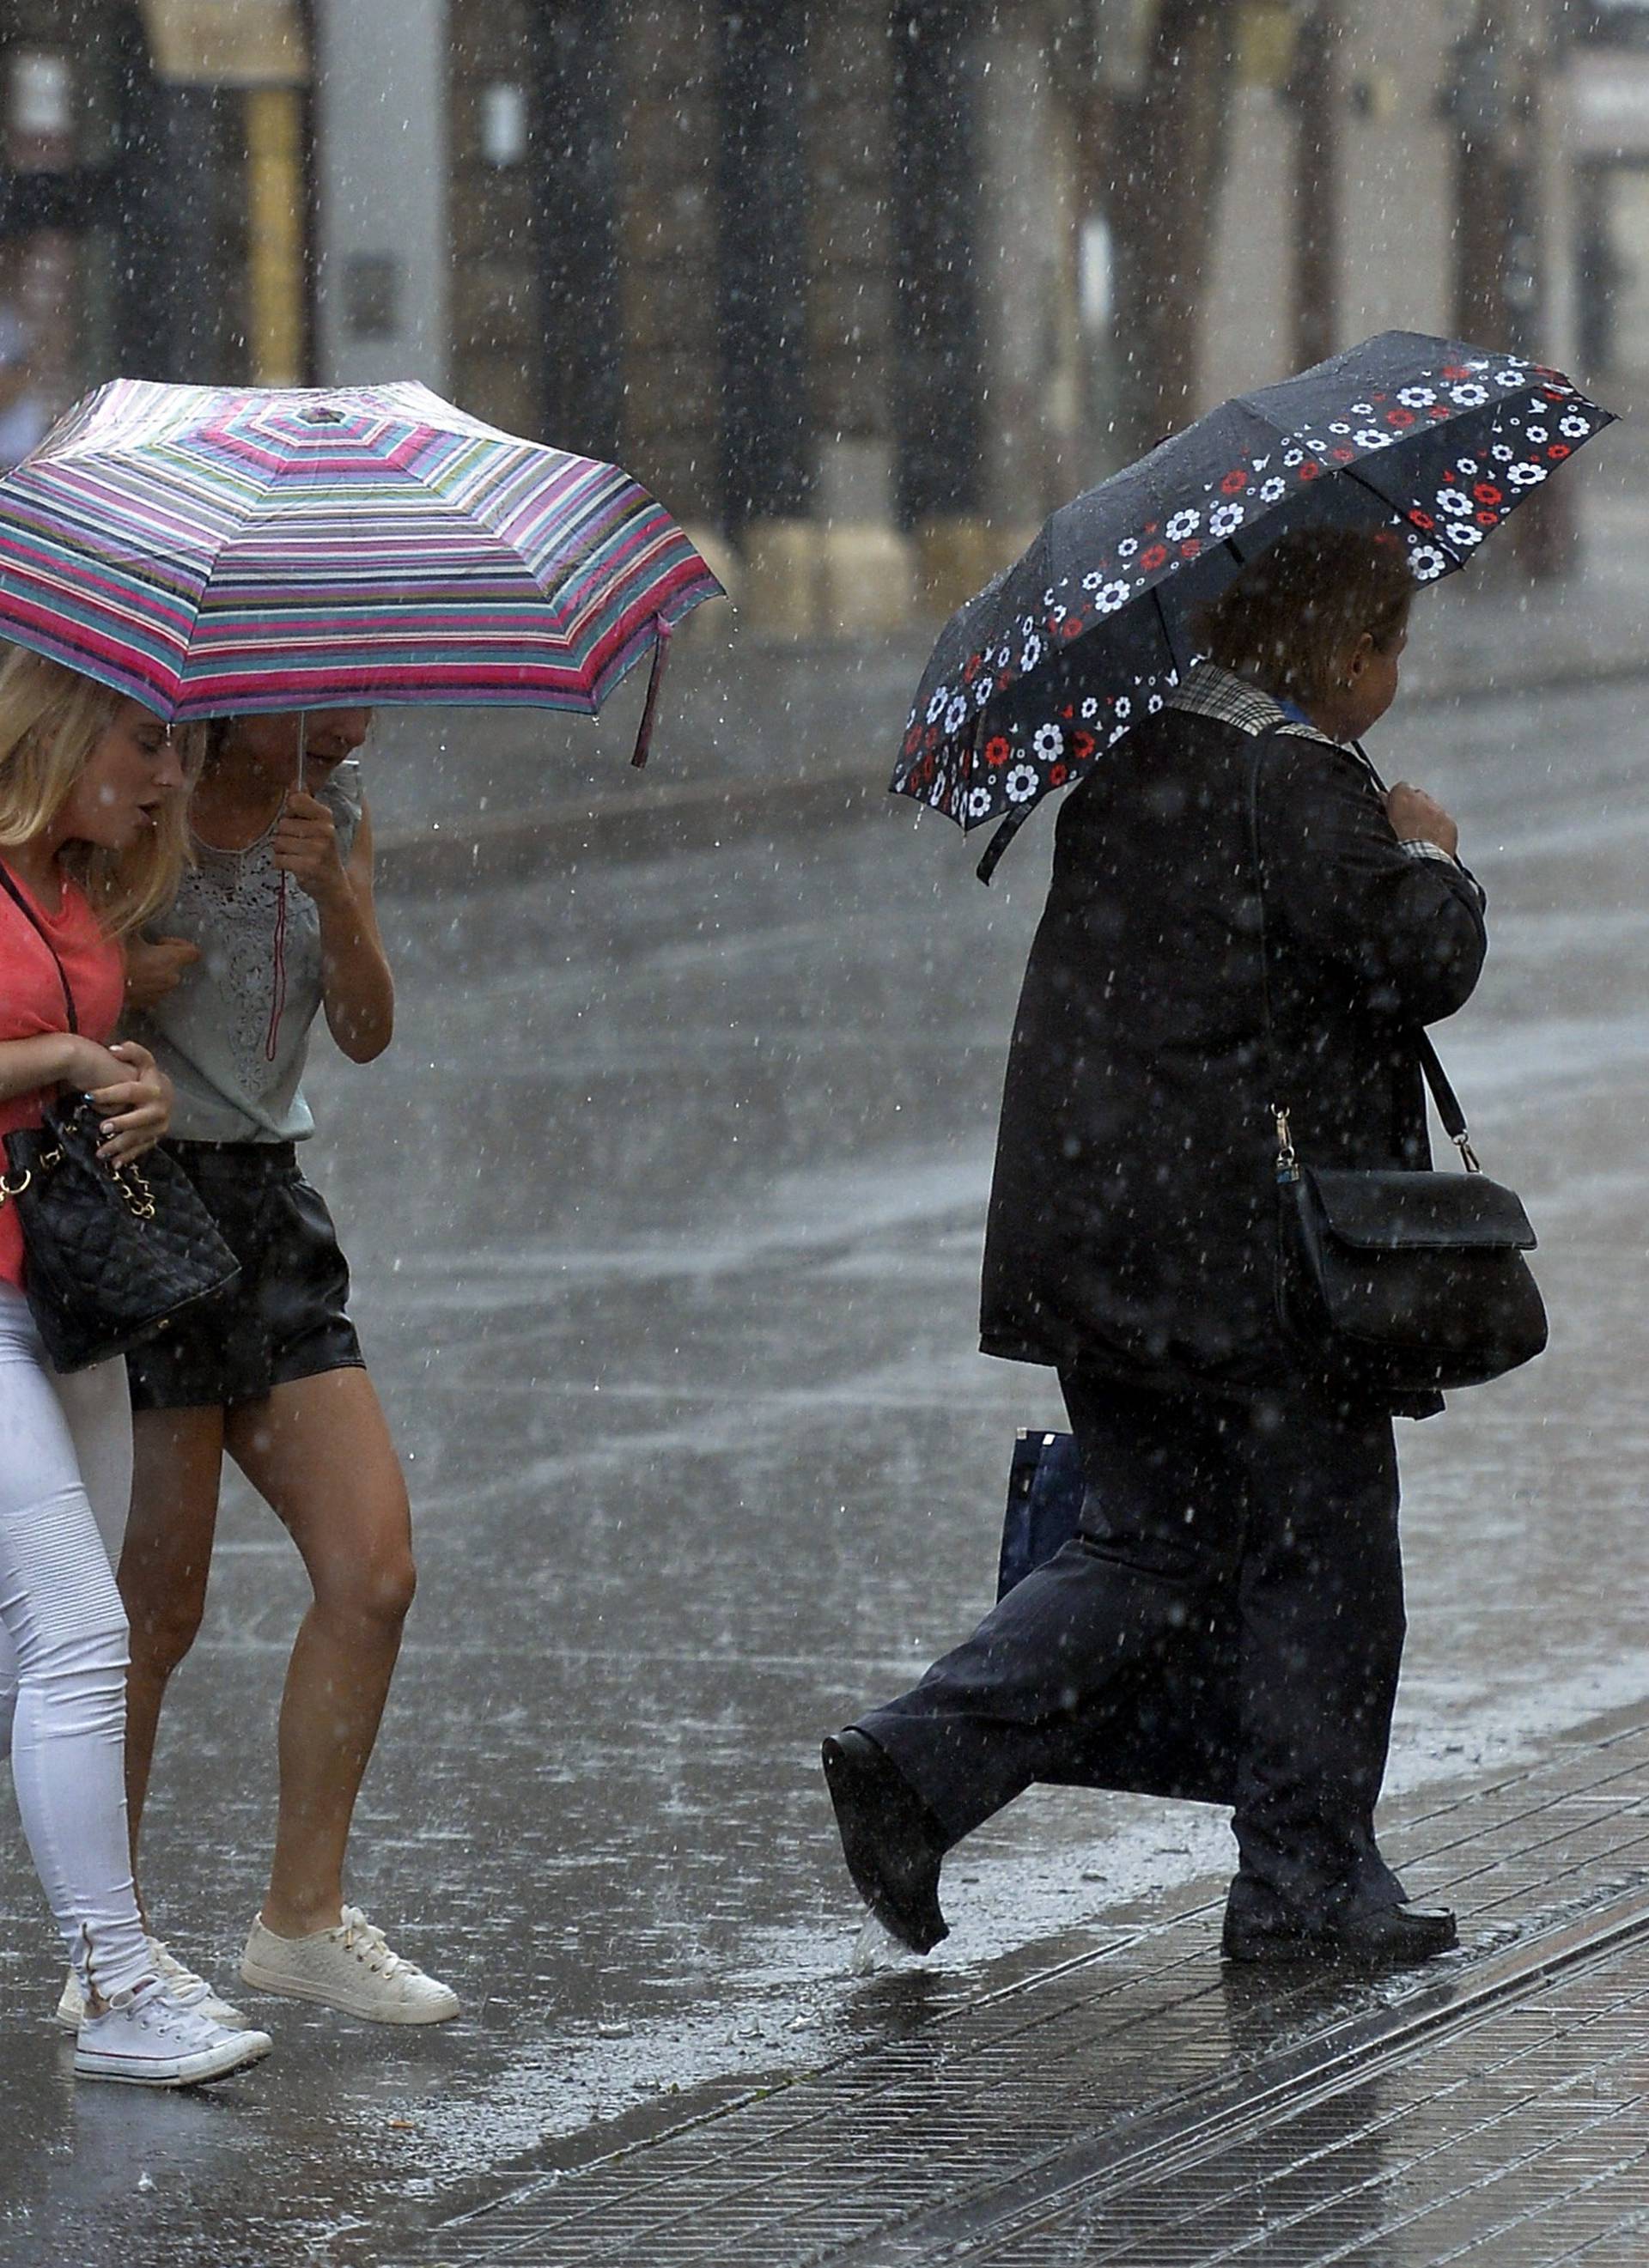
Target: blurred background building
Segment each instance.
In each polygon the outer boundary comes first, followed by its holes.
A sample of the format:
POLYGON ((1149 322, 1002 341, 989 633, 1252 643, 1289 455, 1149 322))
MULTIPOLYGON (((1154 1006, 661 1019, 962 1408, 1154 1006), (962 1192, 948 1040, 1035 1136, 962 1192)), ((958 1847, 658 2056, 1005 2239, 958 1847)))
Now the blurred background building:
POLYGON ((1649 0, 0 0, 0 455, 16 455, 83 387, 111 373, 266 383, 417 375, 497 423, 622 460, 707 536, 756 627, 798 637, 863 631, 956 601, 1018 548, 1047 507, 1215 400, 1394 325, 1530 348, 1619 396, 1649 372, 1649 0))
POLYGON ((0 0, 0 446, 7 454, 85 385, 116 371, 180 379, 254 376, 274 382, 299 379, 309 364, 307 39, 296 0, 0 0))

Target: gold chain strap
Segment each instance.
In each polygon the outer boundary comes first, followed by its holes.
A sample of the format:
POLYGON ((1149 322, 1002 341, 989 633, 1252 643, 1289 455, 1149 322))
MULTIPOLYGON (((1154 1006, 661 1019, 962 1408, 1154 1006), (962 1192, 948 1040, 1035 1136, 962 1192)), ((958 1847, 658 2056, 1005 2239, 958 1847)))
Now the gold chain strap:
MULTIPOLYGON (((151 1187, 135 1161, 123 1167, 112 1165, 107 1168, 130 1212, 136 1219, 154 1219, 157 1210, 151 1187)), ((36 1171, 43 1174, 62 1162, 62 1148, 40 1154, 34 1168, 0 1176, 0 1207, 9 1199, 20 1197, 30 1186, 36 1171)))
POLYGON ((156 1209, 151 1188, 134 1160, 124 1167, 114 1165, 109 1168, 133 1217, 142 1219, 154 1219, 156 1209))

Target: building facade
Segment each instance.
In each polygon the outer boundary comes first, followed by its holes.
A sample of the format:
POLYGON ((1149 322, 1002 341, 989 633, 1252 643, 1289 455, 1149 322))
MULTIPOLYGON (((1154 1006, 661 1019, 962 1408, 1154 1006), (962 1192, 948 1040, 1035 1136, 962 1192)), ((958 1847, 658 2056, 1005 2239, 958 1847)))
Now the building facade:
POLYGON ((295 0, 0 0, 0 453, 13 455, 86 386, 116 372, 181 379, 295 382, 309 365, 307 38, 295 0))
POLYGON ((87 384, 114 372, 235 383, 418 377, 499 424, 625 462, 703 535, 755 628, 799 637, 856 633, 955 603, 1019 549, 1049 507, 1209 403, 1387 326, 1452 331, 1575 361, 1600 290, 1599 197, 1629 212, 1649 149, 1649 79, 1639 119, 1596 41, 1631 42, 1649 11, 1609 0, 0 0, 0 455, 87 384))
POLYGON ((989 569, 988 519, 1034 519, 1066 448, 1077 347, 1061 321, 1073 306, 1072 107, 1048 69, 1049 9, 983 26, 968 0, 450 0, 452 384, 480 414, 624 460, 729 558, 757 619, 799 633, 850 631, 903 615, 924 585, 972 587, 989 569))
MULTIPOLYGON (((704 537, 756 626, 798 636, 845 634, 955 603, 1018 549, 1050 505, 1208 404, 1384 327, 1451 331, 1575 359, 1573 170, 1562 155, 1572 10, 1550 0, 1391 0, 1376 11, 1337 0, 417 0, 445 22, 446 211, 430 257, 446 267, 449 318, 439 372, 460 401, 498 423, 624 460, 704 537)), ((322 19, 360 20, 346 0, 317 0, 322 19)))

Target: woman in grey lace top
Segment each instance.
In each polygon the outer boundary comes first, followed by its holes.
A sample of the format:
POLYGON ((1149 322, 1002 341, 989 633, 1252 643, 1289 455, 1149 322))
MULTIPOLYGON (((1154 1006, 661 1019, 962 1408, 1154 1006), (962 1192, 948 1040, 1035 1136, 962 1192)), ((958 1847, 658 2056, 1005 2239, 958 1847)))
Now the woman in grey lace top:
POLYGON ((236 718, 217 726, 191 811, 196 863, 151 941, 129 954, 129 997, 145 1013, 134 1024, 174 1083, 173 1147, 242 1263, 238 1287, 209 1320, 132 1358, 137 1470, 119 1580, 132 1628, 128 1768, 134 1855, 166 1682, 192 1645, 202 1610, 225 1453, 283 1521, 302 1557, 314 1594, 294 1645, 280 1716, 280 1814, 269 1888, 250 1933, 241 1974, 253 1985, 394 2023, 437 2021, 457 2013, 455 1995, 396 1955, 343 1894, 342 1870, 352 1813, 387 1691, 415 1581, 408 1499, 401 1467, 347 1311, 349 1276, 324 1203, 298 1168, 295 1146, 313 1130, 300 1085, 311 1030, 320 1014, 345 1057, 365 1063, 383 1051, 393 1035, 393 983, 373 909, 371 829, 354 758, 370 725, 370 711, 311 711, 298 789, 299 718, 291 715, 236 718))

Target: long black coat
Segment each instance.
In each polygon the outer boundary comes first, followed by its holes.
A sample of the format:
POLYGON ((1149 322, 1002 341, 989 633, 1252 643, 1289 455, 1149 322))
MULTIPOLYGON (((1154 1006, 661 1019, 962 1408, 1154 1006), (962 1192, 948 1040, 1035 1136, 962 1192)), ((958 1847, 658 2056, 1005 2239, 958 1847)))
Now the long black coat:
POLYGON ((1138 725, 1067 799, 1057 825, 1052 887, 1029 960, 1008 1064, 984 1262, 982 1328, 983 1351, 1012 1359, 1096 1369, 1138 1382, 1252 1391, 1301 1374, 1275 1314, 1275 1100, 1287 1103, 1299 1157, 1320 1166, 1424 1166, 1430 1153, 1413 1030, 1453 1013, 1473 991, 1486 949, 1480 892, 1463 870, 1401 850, 1362 760, 1300 727, 1285 728, 1263 750, 1258 802, 1277 1061, 1264 1048, 1258 902, 1245 806, 1252 732, 1215 717, 1167 709, 1138 725))

